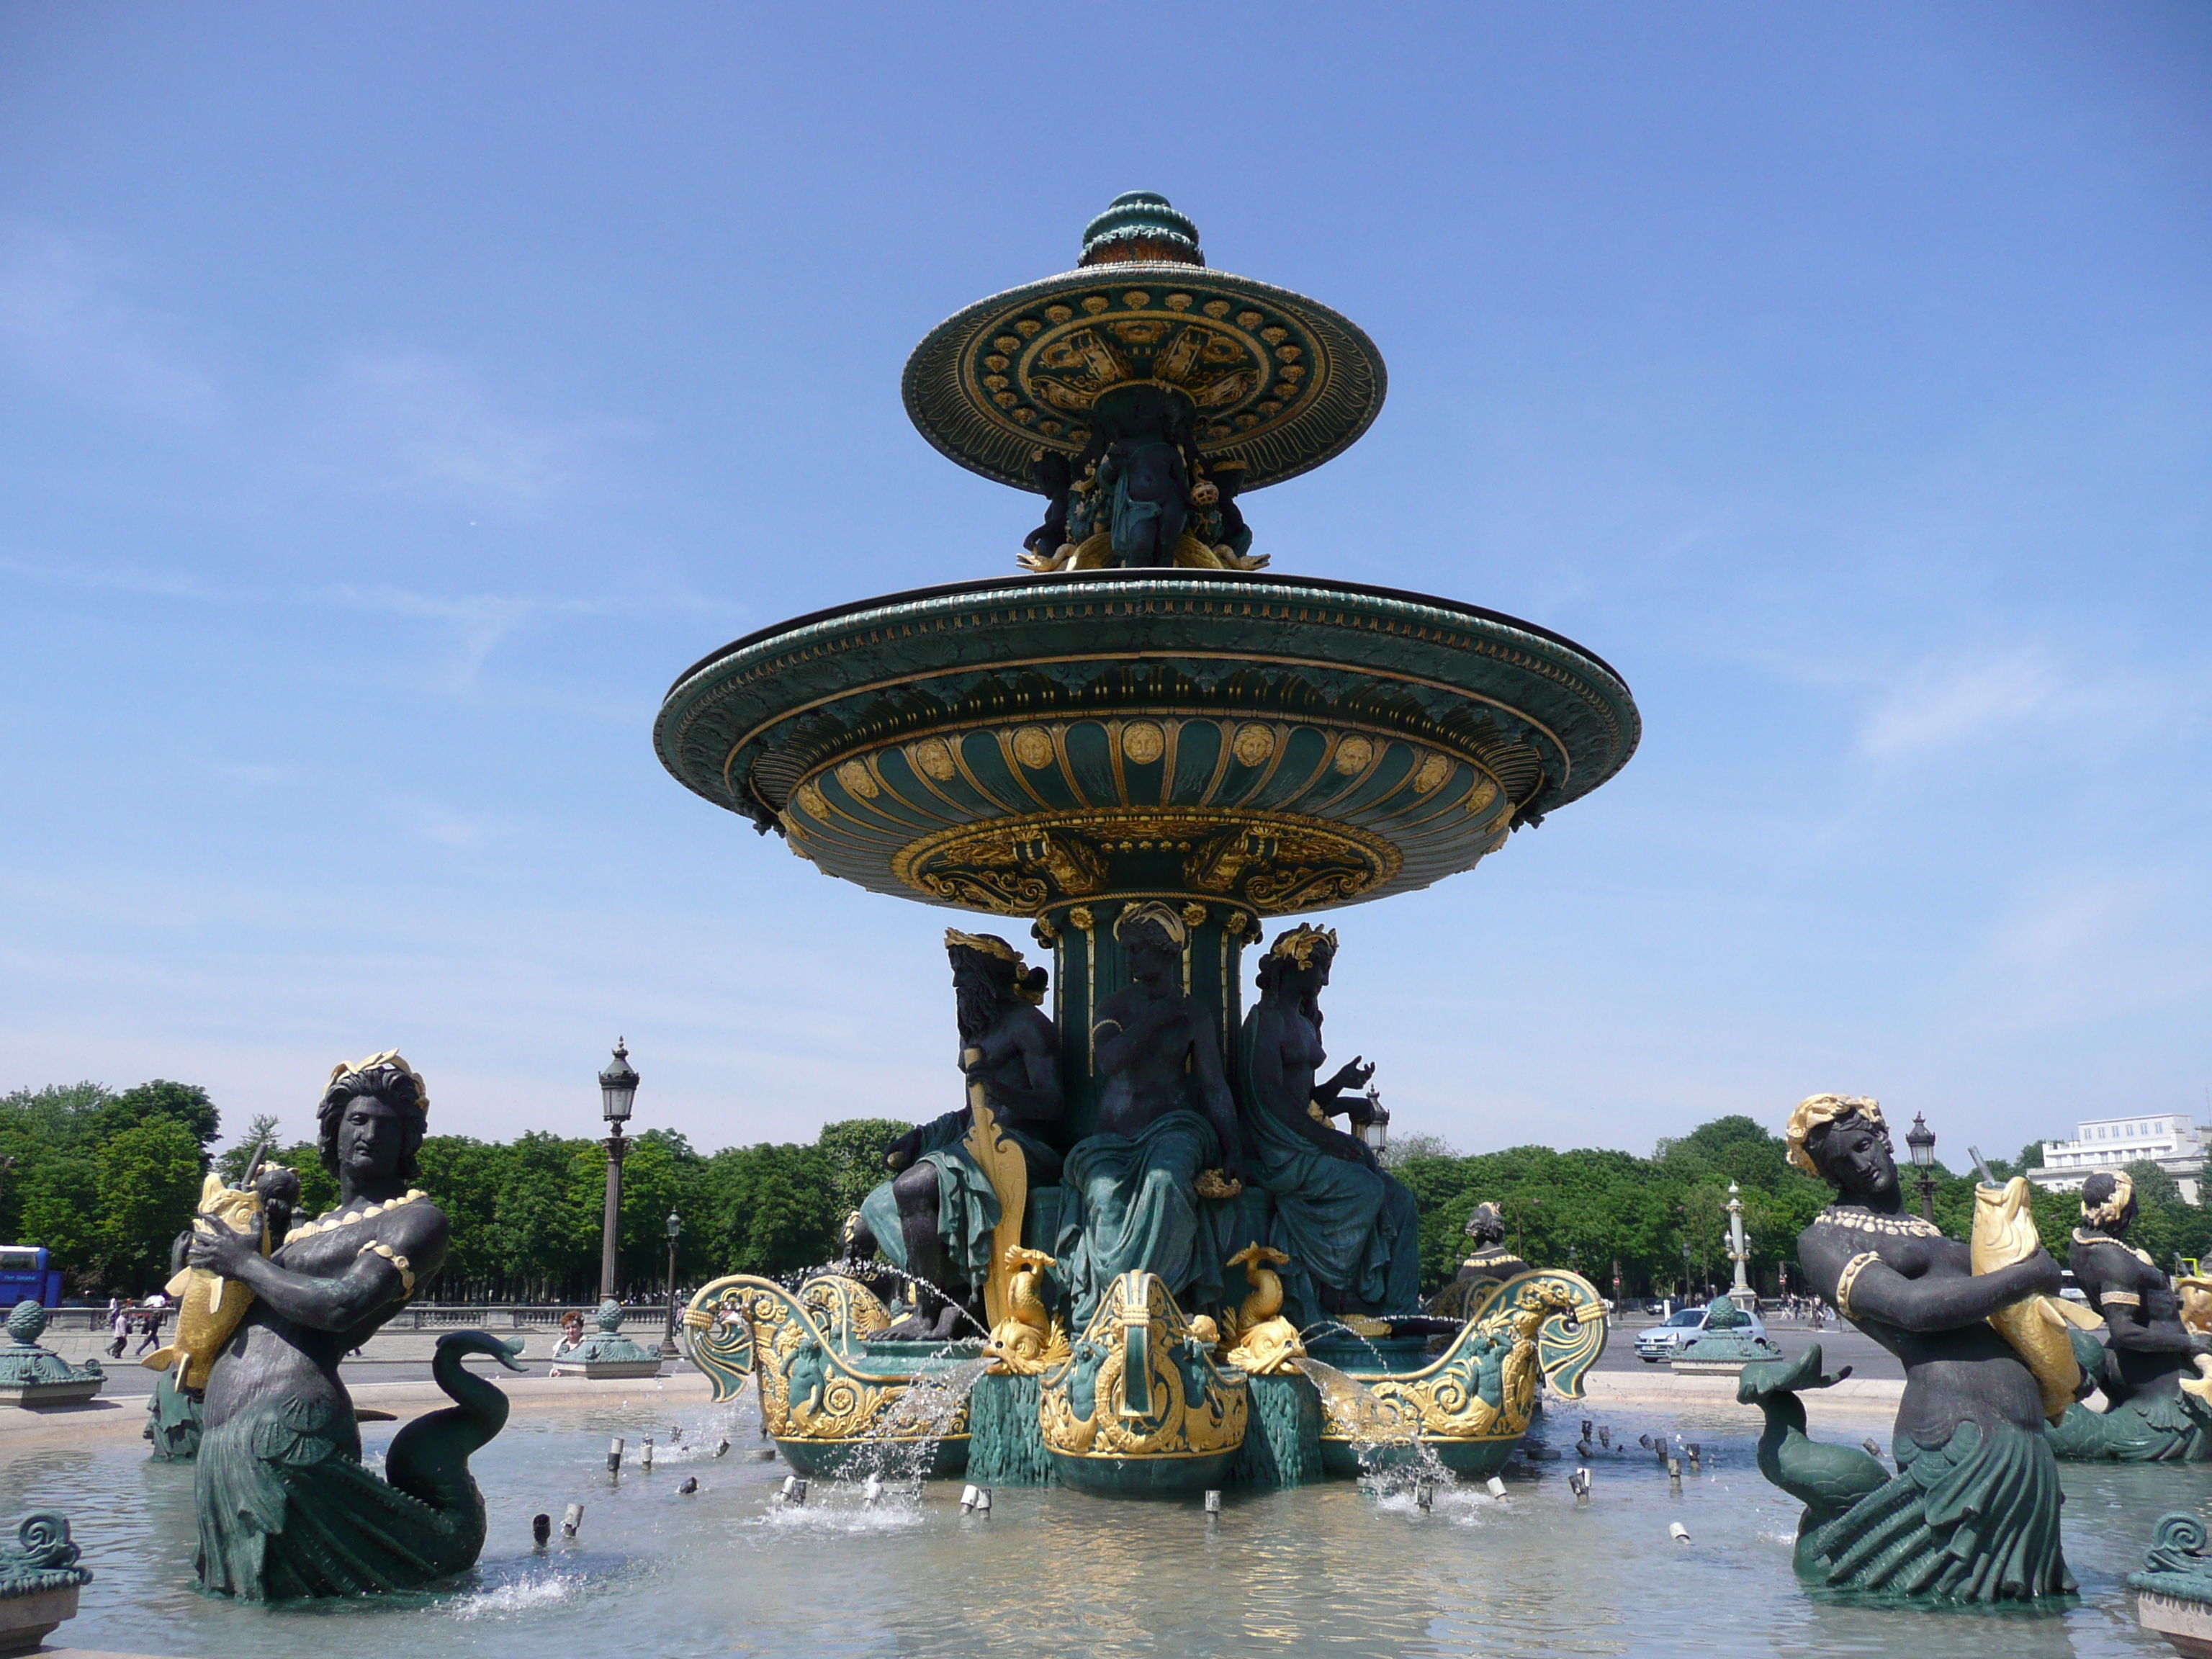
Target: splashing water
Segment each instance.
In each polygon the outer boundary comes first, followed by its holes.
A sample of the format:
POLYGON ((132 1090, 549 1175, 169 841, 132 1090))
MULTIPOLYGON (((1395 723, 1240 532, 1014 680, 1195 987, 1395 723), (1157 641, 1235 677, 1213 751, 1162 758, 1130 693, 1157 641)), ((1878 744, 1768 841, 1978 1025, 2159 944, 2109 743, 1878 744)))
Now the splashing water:
POLYGON ((918 1490, 935 1459, 939 1444, 957 1418, 975 1385, 991 1365, 990 1359, 978 1358, 960 1362, 944 1370, 916 1375, 867 1441, 860 1466, 863 1473, 877 1475, 886 1486, 909 1486, 918 1490))
POLYGON ((1456 1483, 1433 1449, 1420 1438, 1418 1420, 1407 1418, 1395 1402, 1378 1395, 1369 1387, 1327 1363, 1303 1356, 1289 1362, 1313 1382, 1322 1395, 1331 1419, 1352 1425, 1351 1445, 1360 1466, 1362 1486, 1376 1496, 1388 1497, 1415 1492, 1425 1485, 1438 1493, 1448 1490, 1456 1483))

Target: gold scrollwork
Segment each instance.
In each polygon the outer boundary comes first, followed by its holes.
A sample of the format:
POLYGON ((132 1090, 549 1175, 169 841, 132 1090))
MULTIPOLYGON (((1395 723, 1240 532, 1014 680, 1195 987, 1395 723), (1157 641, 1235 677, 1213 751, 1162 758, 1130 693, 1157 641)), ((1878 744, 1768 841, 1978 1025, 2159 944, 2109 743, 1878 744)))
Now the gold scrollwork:
POLYGON ((1040 1422, 1044 1444, 1055 1452, 1085 1457, 1192 1457, 1232 1451, 1243 1443, 1249 1410, 1243 1375, 1216 1367, 1203 1338, 1185 1318, 1158 1275, 1137 1270, 1116 1277, 1068 1358, 1044 1373, 1040 1391, 1040 1422))
POLYGON ((1020 817, 933 832, 892 854, 892 873, 904 884, 929 896, 1007 915, 1034 915, 1048 905, 1100 893, 1109 886, 1108 854, 1115 852, 1159 850, 1182 855, 1184 878, 1200 892, 1242 901, 1266 915, 1355 898, 1394 878, 1401 862, 1396 848, 1366 830, 1280 814, 1267 819, 1194 809, 1162 808, 1146 811, 1102 809, 1020 817))
MULTIPOLYGON (((1538 1382, 1547 1378, 1570 1397, 1580 1397, 1582 1376, 1606 1344, 1607 1321, 1595 1290, 1577 1274, 1557 1270, 1535 1270, 1488 1287, 1472 1301, 1467 1322, 1444 1354, 1420 1371, 1401 1374, 1349 1372, 1425 1439, 1516 1439, 1526 1431, 1534 1412, 1538 1382)), ((1325 1438, 1360 1438, 1364 1426, 1344 1417, 1345 1407, 1323 1394, 1325 1438)))
MULTIPOLYGON (((857 1372, 843 1358, 843 1344, 862 1335, 854 1322, 867 1322, 883 1310, 864 1286, 827 1274, 810 1282, 797 1296, 772 1281, 747 1275, 731 1275, 701 1288, 688 1308, 684 1323, 696 1352, 702 1331, 741 1323, 750 1339, 751 1369, 760 1389, 762 1419, 771 1437, 839 1443, 880 1435, 888 1439, 933 1437, 940 1432, 933 1425, 900 1422, 893 1415, 913 1378, 908 1375, 857 1372), (823 1327, 801 1297, 811 1290, 818 1304, 847 1322, 837 1330, 823 1327)), ((958 1437, 969 1433, 965 1403, 944 1434, 958 1437)))

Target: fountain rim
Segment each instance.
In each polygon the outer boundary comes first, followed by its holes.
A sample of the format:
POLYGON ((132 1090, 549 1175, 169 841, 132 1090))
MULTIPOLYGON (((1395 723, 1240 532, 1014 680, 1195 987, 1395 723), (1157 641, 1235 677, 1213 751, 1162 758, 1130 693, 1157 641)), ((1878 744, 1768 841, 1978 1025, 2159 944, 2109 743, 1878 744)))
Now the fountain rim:
MULTIPOLYGON (((1025 574, 935 584, 845 602, 764 626, 711 651, 676 676, 663 696, 664 709, 687 684, 725 659, 780 636, 875 610, 915 604, 957 594, 1012 592, 1029 586, 1047 591, 1055 586, 1178 578, 1212 585, 1264 586, 1273 584, 1310 588, 1323 593, 1405 602, 1462 616, 1477 622, 1516 629, 1573 653, 1601 671, 1634 700, 1626 679, 1614 666, 1586 647, 1557 631, 1506 613, 1468 602, 1411 590, 1266 570, 1249 572, 1207 571, 1200 576, 1168 568, 1140 568, 1025 574)), ((1622 758, 1623 764, 1637 746, 1632 741, 1622 758)))

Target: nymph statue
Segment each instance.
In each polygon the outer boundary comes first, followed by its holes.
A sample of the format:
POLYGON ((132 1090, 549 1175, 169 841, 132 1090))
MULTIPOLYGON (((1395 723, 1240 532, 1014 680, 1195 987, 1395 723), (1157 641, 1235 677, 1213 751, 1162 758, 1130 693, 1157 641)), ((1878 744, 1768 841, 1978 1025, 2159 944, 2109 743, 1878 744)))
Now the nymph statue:
POLYGON ((1492 1279, 1502 1282, 1529 1269, 1528 1263, 1505 1247, 1506 1225, 1499 1205, 1486 1201, 1476 1205, 1462 1231, 1474 1247, 1455 1273, 1455 1280, 1492 1279))
MULTIPOLYGON (((845 1240, 848 1257, 881 1254, 915 1279, 915 1311, 884 1333, 887 1340, 943 1340, 972 1319, 981 1327, 981 1309, 975 1305, 991 1267, 994 1233, 1002 1219, 1002 1206, 991 1178, 967 1145, 974 1121, 973 1108, 963 1106, 913 1130, 895 1145, 884 1161, 897 1174, 870 1192, 845 1240)), ((1001 1132, 1020 1149, 1030 1184, 1054 1182, 1060 1176, 1060 1156, 1046 1138, 1063 1115, 1056 1027, 1040 1008, 1047 978, 1001 938, 947 930, 945 945, 952 972, 961 1071, 971 1085, 981 1085, 1001 1132)))
POLYGON ((1290 1318, 1304 1327, 1324 1313, 1413 1313, 1419 1310, 1419 1235, 1415 1201, 1409 1189, 1381 1170, 1372 1150, 1355 1133, 1334 1128, 1331 1117, 1346 1115, 1355 1129, 1364 1126, 1374 1109, 1357 1094, 1375 1070, 1358 1056, 1322 1080, 1320 995, 1328 984, 1337 945, 1335 933, 1303 926, 1279 935, 1258 969, 1259 1001, 1246 1018, 1243 1030, 1248 1174, 1275 1200, 1271 1243, 1291 1258, 1282 1273, 1290 1318))
POLYGON ((1790 1161, 1834 1187, 1837 1199, 1798 1237, 1799 1256, 1816 1287, 1852 1322, 1901 1360, 1907 1377, 1892 1443, 1897 1473, 1861 1450, 1810 1442, 1798 1390, 1838 1381, 1821 1376, 1818 1344, 1796 1358, 1748 1364, 1740 1376, 1740 1399, 1761 1406, 1768 1422, 1758 1454, 1763 1474, 1804 1502, 1794 1563, 1801 1577, 1833 1589, 1985 1602, 2057 1596, 2075 1589, 2060 1548, 2060 1481, 2045 1427, 2045 1396, 2036 1374, 1990 1322, 1990 1316, 2059 1287, 2058 1267, 2040 1248, 2014 1263, 1975 1275, 1967 1248, 1904 1209, 1887 1125, 1875 1100, 1820 1094, 1798 1105, 1786 1129, 1790 1161))
POLYGON ((1203 1011, 1180 987, 1187 928, 1175 909, 1154 901, 1125 909, 1114 923, 1114 937, 1126 951, 1132 983, 1100 1004, 1091 1035, 1100 1090, 1097 1133, 1075 1145, 1064 1170, 1056 1271, 1071 1294, 1074 1326, 1086 1324, 1114 1277, 1143 1268, 1159 1275, 1185 1309, 1207 1309, 1221 1300, 1221 1267, 1233 1244, 1225 1200, 1237 1192, 1244 1153, 1215 1035, 1203 1011))
POLYGON ((479 1331, 441 1338, 433 1374, 457 1405, 410 1423, 390 1443, 381 1479, 364 1468, 354 1406, 337 1372, 341 1357, 370 1338, 442 1264, 450 1236, 446 1216, 410 1184, 427 1118, 422 1080, 396 1051, 335 1068, 317 1111, 322 1162, 338 1178, 338 1206, 316 1220, 296 1224, 269 1255, 260 1222, 243 1232, 215 1220, 191 1241, 189 1264, 248 1286, 254 1298, 210 1371, 196 1474, 199 1580, 208 1590, 252 1599, 363 1595, 414 1587, 471 1566, 485 1541, 485 1505, 468 1468, 468 1457, 503 1427, 508 1403, 497 1389, 462 1368, 464 1352, 483 1352, 517 1370, 507 1345, 479 1331))
POLYGON ((2132 1182, 2125 1172, 2100 1172, 2087 1177, 2080 1200, 2082 1224, 2073 1232, 2069 1264, 2092 1310, 2103 1318, 2108 1340, 2100 1347, 2091 1336, 2075 1342, 2085 1371, 2102 1389, 2108 1407, 2101 1414, 2075 1403, 2051 1432, 2054 1450, 2063 1459, 2108 1459, 2124 1462, 2201 1461, 2212 1456, 2212 1387, 2199 1374, 2198 1357, 2212 1355, 2212 1340, 2184 1328, 2179 1293, 2146 1254, 2125 1242, 2138 1210, 2132 1182))
POLYGON ((1094 413, 1101 428, 1116 425, 1123 434, 1109 446, 1095 475, 1110 505, 1108 526, 1115 563, 1124 567, 1171 566, 1189 514, 1190 469, 1187 449, 1188 399, 1176 399, 1158 388, 1142 386, 1116 389, 1111 416, 1103 408, 1094 413))

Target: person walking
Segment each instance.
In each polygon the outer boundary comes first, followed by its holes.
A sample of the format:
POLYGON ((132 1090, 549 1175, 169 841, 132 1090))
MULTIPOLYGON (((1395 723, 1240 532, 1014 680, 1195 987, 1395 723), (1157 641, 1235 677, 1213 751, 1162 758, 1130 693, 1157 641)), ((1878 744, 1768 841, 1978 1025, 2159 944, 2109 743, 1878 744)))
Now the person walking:
POLYGON ((119 1297, 112 1297, 108 1309, 108 1324, 112 1334, 107 1353, 111 1359, 121 1359, 129 1339, 130 1310, 119 1297))
POLYGON ((166 1313, 165 1297, 158 1291, 148 1297, 144 1306, 144 1316, 142 1328, 143 1334, 136 1355, 142 1356, 158 1346, 159 1333, 166 1313))

